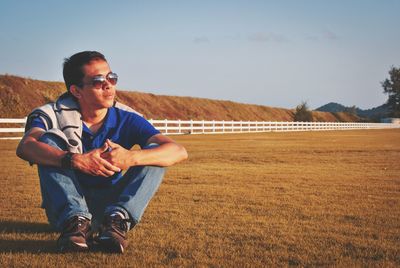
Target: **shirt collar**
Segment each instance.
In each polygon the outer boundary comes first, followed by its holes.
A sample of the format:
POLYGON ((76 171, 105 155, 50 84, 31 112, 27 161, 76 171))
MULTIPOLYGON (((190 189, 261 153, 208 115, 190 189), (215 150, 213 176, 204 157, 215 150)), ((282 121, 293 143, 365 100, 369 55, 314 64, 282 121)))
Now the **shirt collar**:
POLYGON ((104 124, 104 128, 110 129, 113 128, 117 127, 117 116, 116 112, 115 107, 110 107, 108 110, 104 124))
MULTIPOLYGON (((117 115, 115 107, 110 107, 107 112, 106 117, 106 118, 102 127, 100 128, 103 129, 109 129, 116 128, 117 126, 117 115)), ((85 132, 92 133, 88 127, 83 123, 83 131, 85 132)))

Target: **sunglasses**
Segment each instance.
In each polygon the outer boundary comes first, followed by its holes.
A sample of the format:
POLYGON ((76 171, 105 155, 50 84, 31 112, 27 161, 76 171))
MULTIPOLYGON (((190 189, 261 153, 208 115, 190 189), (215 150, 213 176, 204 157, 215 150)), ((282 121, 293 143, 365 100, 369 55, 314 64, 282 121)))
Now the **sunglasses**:
POLYGON ((107 80, 111 85, 116 85, 118 80, 118 75, 115 73, 111 72, 106 75, 107 76, 100 75, 94 76, 92 79, 91 84, 94 88, 99 89, 103 87, 107 80))

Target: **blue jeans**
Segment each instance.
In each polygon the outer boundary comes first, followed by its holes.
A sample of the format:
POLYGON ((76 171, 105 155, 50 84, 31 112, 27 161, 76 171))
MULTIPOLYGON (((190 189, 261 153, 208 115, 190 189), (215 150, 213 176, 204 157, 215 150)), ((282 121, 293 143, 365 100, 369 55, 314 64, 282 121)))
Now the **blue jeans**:
MULTIPOLYGON (((95 228, 101 223, 104 215, 116 210, 122 212, 125 216, 131 220, 130 228, 133 228, 140 220, 148 204, 156 192, 160 185, 166 168, 151 166, 138 166, 129 168, 122 178, 114 185, 101 188, 91 187, 81 184, 74 170, 48 166, 38 165, 38 170, 43 203, 42 206, 45 210, 49 223, 57 230, 61 230, 64 222, 72 216, 83 216, 92 220, 92 226, 95 228)), ((40 141, 62 150, 65 150, 66 146, 64 140, 53 134, 43 134, 40 141)))

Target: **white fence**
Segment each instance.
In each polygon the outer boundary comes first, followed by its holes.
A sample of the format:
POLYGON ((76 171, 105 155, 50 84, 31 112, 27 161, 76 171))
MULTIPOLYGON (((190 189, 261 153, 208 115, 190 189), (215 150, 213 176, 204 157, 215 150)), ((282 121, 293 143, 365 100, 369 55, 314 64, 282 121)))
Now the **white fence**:
MULTIPOLYGON (((354 123, 332 122, 280 122, 258 121, 214 121, 175 120, 153 120, 151 119, 148 121, 164 134, 172 135, 183 134, 206 134, 229 133, 262 132, 269 132, 274 131, 278 132, 299 131, 311 131, 334 130, 374 129, 400 128, 400 124, 386 123, 354 123)), ((0 133, 7 133, 8 137, 0 137, 0 139, 20 139, 23 132, 26 119, 22 118, 23 119, 0 119, 0 123, 17 124, 22 126, 16 127, 0 128, 0 133), (19 132, 19 136, 15 134, 19 132)))
POLYGON ((0 125, 1 127, 1 124, 17 124, 22 126, 22 127, 2 128, 0 127, 0 134, 2 133, 6 133, 8 135, 13 135, 11 136, 0 136, 0 139, 21 139, 22 134, 18 135, 17 133, 23 133, 24 131, 24 127, 26 120, 26 118, 14 119, 8 119, 10 118, 2 119, 0 117, 0 125))

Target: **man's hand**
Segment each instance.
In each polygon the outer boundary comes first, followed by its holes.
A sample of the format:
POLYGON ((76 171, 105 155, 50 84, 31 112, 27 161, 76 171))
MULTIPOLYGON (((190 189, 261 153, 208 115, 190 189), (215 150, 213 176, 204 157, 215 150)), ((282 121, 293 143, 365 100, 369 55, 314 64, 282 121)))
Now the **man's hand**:
POLYGON ((111 140, 107 139, 105 146, 106 144, 111 150, 101 153, 101 157, 105 160, 109 162, 111 164, 121 169, 121 170, 125 170, 132 166, 133 162, 134 151, 131 151, 126 149, 118 144, 111 141, 111 140))
POLYGON ((157 134, 148 139, 147 144, 155 143, 159 145, 153 148, 148 148, 140 150, 128 150, 120 145, 109 140, 107 140, 105 144, 112 150, 104 150, 100 155, 103 159, 112 165, 121 169, 121 170, 125 170, 133 166, 142 166, 149 165, 165 167, 170 166, 187 158, 187 153, 184 147, 176 143, 171 139, 161 134, 157 134))
POLYGON ((105 159, 103 159, 100 155, 109 149, 109 146, 106 142, 101 148, 95 149, 87 153, 83 154, 77 154, 73 155, 72 164, 73 168, 77 169, 85 173, 95 176, 99 176, 108 177, 114 175, 115 172, 119 172, 122 170, 105 159))

